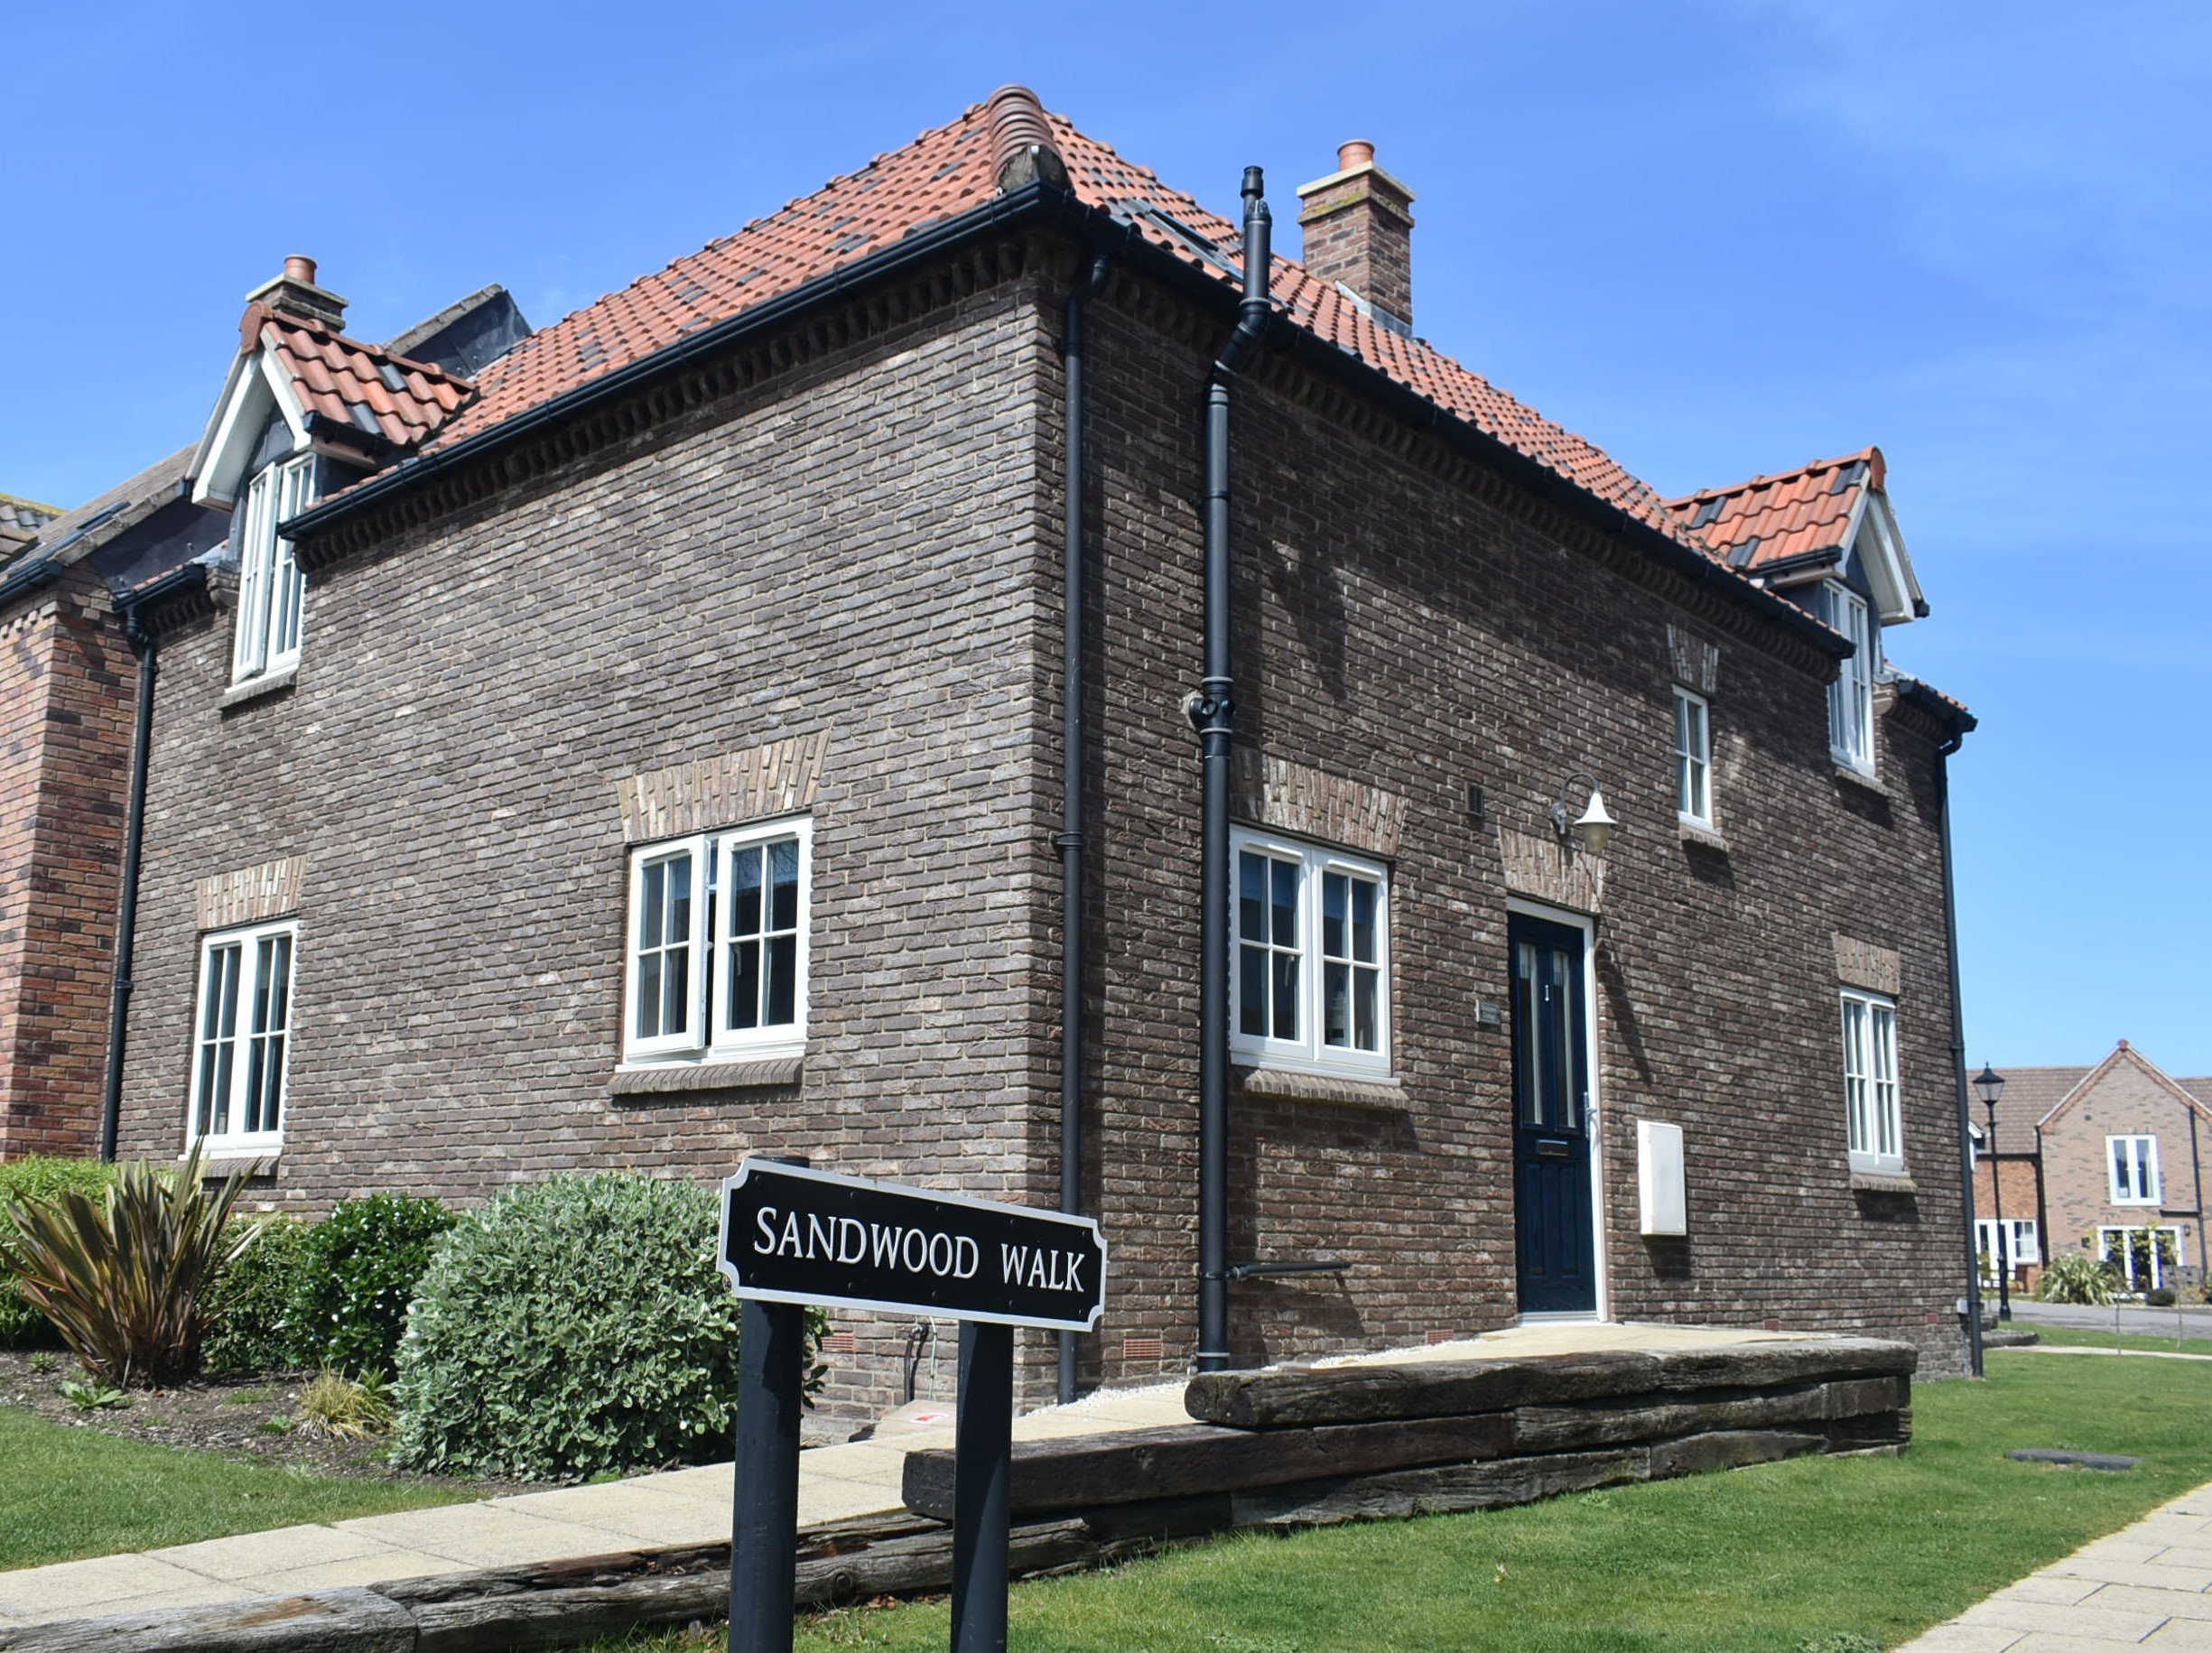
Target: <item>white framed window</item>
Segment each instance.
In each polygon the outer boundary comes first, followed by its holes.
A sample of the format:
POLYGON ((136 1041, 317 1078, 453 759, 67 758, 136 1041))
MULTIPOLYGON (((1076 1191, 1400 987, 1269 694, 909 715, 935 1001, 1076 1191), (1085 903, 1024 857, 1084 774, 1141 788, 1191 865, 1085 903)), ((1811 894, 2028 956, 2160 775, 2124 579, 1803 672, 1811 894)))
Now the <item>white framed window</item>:
MULTIPOLYGON (((2012 1268, 2041 1263, 2039 1226, 2035 1219, 2003 1219, 2004 1260, 2012 1268)), ((1996 1277, 1999 1221, 1991 1218, 1975 1220, 1977 1249, 1984 1259, 1984 1278, 1994 1282, 1996 1277)))
POLYGON ((744 1059, 796 1054, 804 1048, 807 998, 811 820, 798 816, 641 847, 631 856, 624 1013, 624 1055, 629 1061, 744 1059))
POLYGON ((1838 678, 1829 685, 1831 749, 1836 760, 1868 775, 1874 772, 1873 686, 1877 667, 1876 634, 1868 603, 1863 597, 1837 581, 1826 581, 1821 588, 1821 618, 1854 645, 1853 655, 1840 664, 1838 678))
POLYGON ((282 1146, 297 923, 287 920, 206 935, 201 944, 200 982, 195 1012, 188 1139, 213 1152, 267 1152, 282 1146))
POLYGON ((1240 830, 1231 836, 1235 881, 1232 905, 1233 1049, 1259 1063, 1373 1075, 1389 1071, 1388 872, 1380 864, 1327 848, 1240 830))
POLYGON ((1678 685, 1674 690, 1675 749, 1678 786, 1678 810, 1680 820, 1708 828, 1713 824, 1709 703, 1701 696, 1678 685))
POLYGON ((2161 1287, 2181 1258, 2182 1231, 2178 1226, 2156 1225, 2138 1227, 2116 1225, 2097 1228, 2098 1257, 2114 1265, 2129 1291, 2141 1292, 2161 1287))
POLYGON ((2113 1204, 2159 1206, 2163 1200, 2157 1138, 2151 1135, 2118 1135, 2106 1137, 2109 1198, 2113 1204))
POLYGON ((1846 988, 1841 993, 1848 1151, 1852 1169, 1880 1173, 1903 1171, 1900 1109, 1896 1008, 1891 999, 1846 988))
POLYGON ((237 527, 238 589, 232 680, 236 683, 296 666, 299 656, 305 579, 293 560, 292 542, 278 536, 277 526, 313 504, 313 454, 303 454, 271 464, 251 478, 240 509, 237 527))

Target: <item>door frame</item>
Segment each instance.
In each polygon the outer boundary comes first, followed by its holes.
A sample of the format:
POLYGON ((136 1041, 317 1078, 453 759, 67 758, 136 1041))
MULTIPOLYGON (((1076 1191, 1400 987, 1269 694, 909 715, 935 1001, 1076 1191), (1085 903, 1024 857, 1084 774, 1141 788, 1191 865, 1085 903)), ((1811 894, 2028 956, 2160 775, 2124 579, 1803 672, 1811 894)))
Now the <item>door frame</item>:
MULTIPOLYGON (((1585 1021, 1585 1069, 1588 1078, 1587 1114, 1595 1305, 1593 1311, 1521 1313, 1519 1323, 1604 1323, 1612 1319, 1609 1298, 1610 1275, 1606 1243, 1608 1228, 1604 1201, 1605 1110, 1602 1097, 1597 985, 1594 972, 1595 922, 1594 915, 1510 895, 1506 900, 1506 914, 1532 918, 1576 930, 1581 935, 1585 1021)), ((1510 941, 1508 944, 1510 979, 1510 941)))

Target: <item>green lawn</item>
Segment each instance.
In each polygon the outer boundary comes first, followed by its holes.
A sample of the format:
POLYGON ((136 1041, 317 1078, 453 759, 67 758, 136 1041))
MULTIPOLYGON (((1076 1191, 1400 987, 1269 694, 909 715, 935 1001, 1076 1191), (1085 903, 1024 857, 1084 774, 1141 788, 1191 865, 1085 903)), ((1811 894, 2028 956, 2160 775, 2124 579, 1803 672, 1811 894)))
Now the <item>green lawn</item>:
MULTIPOLYGON (((2123 1333, 2117 1341, 2124 1350, 2150 1352, 2181 1353, 2212 1356, 2212 1339, 2185 1338, 2178 1343, 2172 1336, 2131 1330, 2123 1333)), ((2015 1324, 2037 1333, 2040 1342, 2055 1346, 2114 1347, 2115 1340, 2112 1332, 2044 1325, 2029 1326, 2016 1321, 2015 1324)))
POLYGON ((305 1473, 212 1453, 160 1446, 43 1420, 16 1407, 0 1411, 0 1569, 155 1547, 293 1524, 344 1518, 463 1500, 476 1495, 469 1489, 305 1473))
MULTIPOLYGON (((1987 1384, 1931 1383, 1916 1390, 1916 1446, 1901 1459, 1815 1459, 1574 1496, 1519 1509, 1270 1537, 1244 1536, 1163 1555, 1118 1571, 1022 1584, 1013 1592, 1012 1642, 1026 1653, 1336 1652, 1352 1649, 1779 1649, 1894 1644, 2212 1476, 2212 1365, 2093 1360, 1993 1351, 1987 1384), (2121 1476, 2007 1462, 2006 1448, 2034 1445, 2117 1452, 2145 1458, 2141 1469, 2121 1476)), ((802 1648, 942 1649, 948 1632, 943 1603, 824 1614, 802 1628, 802 1648)), ((712 1638, 671 1636, 621 1644, 662 1653, 718 1647, 712 1638)))

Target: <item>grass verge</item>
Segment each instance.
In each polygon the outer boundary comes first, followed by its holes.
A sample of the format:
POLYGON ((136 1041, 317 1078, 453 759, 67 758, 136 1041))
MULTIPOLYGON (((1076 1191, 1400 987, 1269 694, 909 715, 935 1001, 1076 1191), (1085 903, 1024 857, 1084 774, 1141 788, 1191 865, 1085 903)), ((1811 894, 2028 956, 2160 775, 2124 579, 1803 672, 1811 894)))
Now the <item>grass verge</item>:
MULTIPOLYGON (((2212 1340, 2186 1337, 2178 1342, 2172 1336, 2136 1331, 2123 1332, 2116 1342, 2124 1351, 2139 1352, 2178 1353, 2212 1356, 2212 1340)), ((2051 1346, 2114 1348, 2116 1342, 2112 1332, 2083 1328, 2014 1323, 2037 1333, 2040 1342, 2051 1346)))
POLYGON ((301 1523, 332 1520, 461 1500, 477 1495, 473 1488, 450 1490, 424 1482, 321 1475, 226 1457, 218 1453, 165 1447, 43 1420, 17 1407, 0 1409, 0 1570, 156 1547, 301 1523))
MULTIPOLYGON (((1901 1459, 1814 1458, 1678 1481, 1625 1487, 1504 1510, 1271 1537, 1243 1535, 1153 1557, 1109 1573, 1022 1583, 1012 1593, 1012 1642, 1028 1653, 1333 1653, 1352 1649, 1698 1650, 1739 1653, 1894 1644, 2212 1477, 2212 1364, 2076 1360, 1994 1351, 1987 1384, 1929 1384, 1916 1390, 1916 1445, 1901 1459), (2013 1463, 2002 1454, 2013 1446, 2052 1446, 2140 1455, 2142 1468, 2117 1475, 2013 1463)), ((941 1649, 948 1639, 945 1604, 924 1602, 818 1615, 800 1627, 803 1648, 941 1649)), ((698 1653, 719 1645, 720 1631, 608 1643, 640 1653, 698 1653)))

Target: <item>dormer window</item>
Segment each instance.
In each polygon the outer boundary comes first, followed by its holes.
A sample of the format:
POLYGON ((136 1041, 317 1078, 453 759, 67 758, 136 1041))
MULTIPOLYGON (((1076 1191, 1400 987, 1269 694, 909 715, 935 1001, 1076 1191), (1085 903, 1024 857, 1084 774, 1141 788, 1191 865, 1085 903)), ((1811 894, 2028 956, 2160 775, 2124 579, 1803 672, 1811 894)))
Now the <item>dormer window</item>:
POLYGON ((299 658, 304 580, 293 559, 291 543, 278 534, 279 525, 305 510, 313 501, 313 455, 303 454, 270 464, 252 477, 239 510, 237 532, 239 580, 232 681, 240 682, 294 668, 299 658))
POLYGON ((1876 668, 1875 633, 1867 599, 1838 581, 1828 581, 1821 587, 1821 618, 1853 645, 1854 654, 1841 664, 1838 678, 1829 686, 1831 749, 1836 762, 1868 776, 1874 773, 1873 685, 1876 668))

